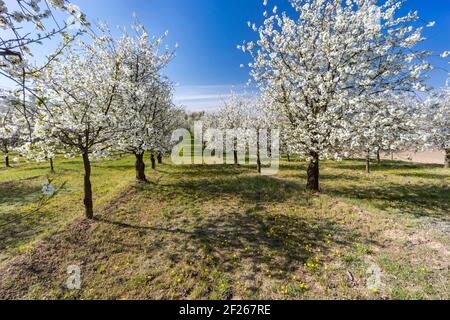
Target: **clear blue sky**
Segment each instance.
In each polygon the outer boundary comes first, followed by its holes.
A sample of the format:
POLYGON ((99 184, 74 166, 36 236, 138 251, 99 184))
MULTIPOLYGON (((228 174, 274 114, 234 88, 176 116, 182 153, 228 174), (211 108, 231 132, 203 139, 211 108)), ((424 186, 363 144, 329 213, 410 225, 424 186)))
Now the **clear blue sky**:
MULTIPOLYGON (((177 42, 180 46, 175 59, 168 70, 168 74, 174 82, 179 84, 176 94, 177 101, 191 110, 207 109, 216 107, 221 97, 226 95, 233 87, 235 91, 242 90, 249 77, 247 69, 241 69, 240 64, 248 64, 249 58, 235 47, 243 41, 254 39, 255 35, 247 26, 247 21, 259 23, 263 21, 263 0, 94 0, 73 0, 87 16, 90 21, 103 20, 112 26, 121 25, 130 25, 134 11, 151 34, 160 34, 169 29, 168 45, 173 45, 177 42)), ((427 21, 436 21, 436 27, 426 30, 427 41, 426 48, 437 53, 450 49, 450 0, 408 0, 405 9, 417 9, 421 17, 427 21)), ((442 86, 447 76, 445 71, 435 71, 430 84, 434 86, 442 86)), ((276 5, 282 10, 289 9, 288 0, 269 0, 269 9, 276 5)), ((437 65, 449 69, 450 65, 435 58, 437 65)))

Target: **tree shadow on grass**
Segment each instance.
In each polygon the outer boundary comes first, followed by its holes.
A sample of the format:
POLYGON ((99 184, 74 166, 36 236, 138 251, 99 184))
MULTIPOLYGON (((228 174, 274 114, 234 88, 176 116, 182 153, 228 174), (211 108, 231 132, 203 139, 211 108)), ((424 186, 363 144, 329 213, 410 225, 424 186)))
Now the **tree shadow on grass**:
POLYGON ((135 231, 156 238, 164 236, 164 242, 171 241, 170 248, 163 246, 152 249, 161 251, 161 256, 176 264, 186 259, 186 255, 192 259, 205 259, 211 268, 216 268, 230 276, 254 280, 259 274, 266 278, 270 273, 270 278, 285 279, 287 274, 296 272, 314 258, 319 249, 321 253, 326 254, 333 245, 348 246, 355 240, 344 226, 329 221, 311 217, 306 218, 299 215, 273 214, 266 211, 262 206, 257 206, 244 212, 225 212, 219 215, 211 214, 196 218, 192 218, 184 223, 172 221, 169 226, 162 224, 156 227, 150 226, 142 226, 139 222, 129 221, 126 215, 112 219, 108 218, 102 218, 97 220, 121 229, 135 231))
POLYGON ((254 212, 248 211, 244 213, 228 213, 220 216, 210 217, 196 227, 189 240, 196 246, 214 257, 214 264, 230 274, 247 273, 243 275, 251 279, 259 272, 263 270, 270 272, 271 276, 275 278, 279 277, 285 279, 287 273, 295 272, 311 259, 318 250, 326 254, 331 243, 327 235, 332 233, 341 245, 350 245, 351 239, 347 237, 348 233, 341 226, 329 224, 323 221, 310 218, 306 219, 298 215, 275 215, 267 213, 261 208, 256 208, 254 212))
POLYGON ((15 181, 11 181, 5 182, 0 183, 0 204, 10 204, 12 205, 16 203, 25 204, 35 201, 39 197, 40 193, 41 186, 30 183, 26 183, 22 180, 15 181))
POLYGON ((43 197, 40 185, 27 184, 23 182, 36 179, 34 177, 14 182, 0 183, 0 205, 7 204, 0 207, 0 253, 8 247, 13 248, 26 243, 44 230, 48 225, 52 223, 52 218, 46 208, 46 207, 59 192, 65 189, 66 181, 56 190, 52 197, 43 197), (15 196, 9 197, 3 204, 1 197, 5 191, 15 196))
POLYGON ((156 171, 162 173, 169 174, 174 177, 186 177, 190 178, 207 177, 214 177, 235 175, 239 175, 247 172, 251 172, 249 168, 245 166, 223 165, 185 165, 181 166, 167 165, 171 168, 169 170, 163 169, 157 167, 156 171))
POLYGON ((273 177, 261 176, 257 175, 253 176, 227 175, 228 176, 205 177, 200 174, 201 178, 195 179, 182 179, 170 184, 164 186, 169 190, 175 190, 185 196, 199 198, 206 200, 211 200, 218 197, 230 196, 234 196, 245 201, 254 201, 277 202, 283 201, 299 192, 303 187, 293 182, 280 180, 273 177))
POLYGON ((280 166, 280 170, 281 172, 286 171, 299 171, 306 172, 307 166, 306 162, 305 164, 294 163, 293 161, 293 163, 285 164, 281 164, 280 166))
MULTIPOLYGON (((71 264, 82 265, 84 279, 102 279, 97 270, 100 265, 108 266, 109 263, 119 265, 131 254, 140 261, 146 261, 150 273, 154 266, 158 266, 159 270, 155 275, 156 280, 166 283, 171 280, 169 272, 178 268, 190 271, 190 277, 202 279, 198 274, 203 272, 203 268, 218 270, 225 278, 250 281, 256 286, 248 289, 256 292, 263 279, 274 278, 280 280, 290 279, 289 272, 296 272, 315 255, 307 246, 326 253, 331 244, 328 234, 334 234, 331 243, 349 245, 352 241, 343 227, 314 219, 305 219, 300 216, 274 215, 264 211, 261 206, 241 213, 230 212, 219 216, 207 215, 200 219, 192 219, 182 224, 178 221, 175 228, 172 223, 161 221, 154 227, 143 224, 139 216, 119 215, 98 218, 95 222, 83 220, 76 221, 66 228, 42 241, 37 248, 13 261, 4 282, 0 281, 0 297, 12 299, 25 296, 32 284, 37 285, 45 292, 49 292, 64 283, 66 277, 65 268, 71 264)), ((109 271, 114 277, 104 281, 105 285, 118 285, 122 278, 121 272, 109 271)), ((140 264, 135 272, 141 272, 140 264)), ((185 297, 184 293, 180 293, 179 298, 185 297)), ((196 281, 189 290, 195 288, 196 281)), ((115 292, 121 291, 114 287, 115 292)), ((227 297, 232 298, 232 292, 227 297)))
POLYGON ((329 187, 324 191, 331 195, 354 200, 362 200, 381 210, 389 211, 393 210, 400 213, 405 213, 420 217, 429 217, 447 219, 450 217, 450 186, 445 184, 441 185, 409 185, 392 184, 381 187, 376 187, 368 185, 357 185, 333 187, 329 187))
MULTIPOLYGON (((219 197, 226 198, 231 195, 245 202, 247 210, 236 210, 235 206, 229 207, 225 204, 218 208, 222 212, 209 212, 197 215, 186 215, 180 214, 159 222, 159 226, 147 226, 127 215, 106 218, 99 220, 117 227, 155 235, 176 236, 178 244, 172 247, 171 251, 162 254, 175 264, 183 259, 187 253, 191 257, 197 257, 200 252, 213 257, 211 266, 231 275, 246 273, 246 277, 255 277, 264 270, 269 270, 271 277, 285 279, 287 273, 296 271, 315 256, 311 249, 326 253, 333 243, 345 246, 351 244, 353 239, 350 232, 343 226, 326 219, 298 214, 275 214, 268 211, 264 207, 270 208, 273 203, 281 204, 291 198, 301 199, 308 194, 300 193, 303 187, 291 182, 275 178, 256 175, 252 176, 232 176, 209 178, 198 174, 199 178, 187 178, 153 186, 139 186, 138 191, 151 191, 151 195, 158 194, 166 199, 168 193, 174 193, 177 199, 200 199, 200 202, 213 201, 219 197)), ((210 171, 204 168, 203 173, 215 172, 216 168, 210 171)), ((195 172, 199 168, 192 168, 195 172)))
MULTIPOLYGON (((376 172, 393 170, 397 171, 404 170, 424 170, 439 169, 444 166, 437 164, 432 164, 412 163, 400 161, 388 161, 384 160, 379 164, 372 161, 371 167, 371 171, 376 172)), ((366 170, 366 165, 365 160, 356 159, 340 162, 333 162, 329 161, 324 165, 329 168, 345 170, 364 171, 366 170)))
POLYGON ((152 231, 162 233, 175 233, 191 235, 192 233, 189 232, 178 228, 168 228, 156 227, 144 226, 137 224, 135 224, 117 219, 114 220, 110 218, 99 217, 95 217, 94 221, 96 221, 114 226, 121 228, 139 231, 143 232, 152 231))
POLYGON ((22 244, 26 243, 40 233, 49 223, 47 213, 43 211, 36 212, 28 216, 22 212, 15 212, 11 211, 0 214, 0 253, 7 248, 15 248, 22 244))
POLYGON ((355 182, 360 181, 361 177, 361 176, 356 175, 344 174, 337 174, 321 173, 320 175, 320 179, 325 182, 326 181, 341 181, 346 183, 351 182, 355 182))
POLYGON ((412 178, 428 179, 435 180, 443 180, 450 179, 450 170, 448 174, 445 173, 441 174, 436 173, 416 172, 407 172, 395 173, 395 175, 403 177, 412 178))

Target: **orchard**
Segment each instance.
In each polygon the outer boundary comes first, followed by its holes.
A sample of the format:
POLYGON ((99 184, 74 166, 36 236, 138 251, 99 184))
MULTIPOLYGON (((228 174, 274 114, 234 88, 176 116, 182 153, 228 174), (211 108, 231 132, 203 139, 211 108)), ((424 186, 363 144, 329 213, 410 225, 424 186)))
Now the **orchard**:
MULTIPOLYGON (((171 20, 140 20, 136 12, 128 25, 90 20, 90 10, 64 0, 0 0, 0 76, 3 80, 0 95, 0 299, 267 299, 448 299, 448 270, 450 187, 450 80, 446 67, 450 51, 431 45, 427 38, 437 24, 429 17, 422 19, 410 1, 382 0, 264 0, 260 16, 252 16, 242 34, 247 39, 225 51, 223 33, 202 46, 203 36, 224 30, 199 26, 206 21, 186 21, 194 29, 185 30, 171 20), (197 83, 207 68, 213 84, 235 71, 250 79, 245 87, 231 86, 221 94, 193 91, 190 97, 180 97, 183 81, 197 83), (62 286, 69 266, 83 274, 83 283, 76 291, 62 286), (164 28, 171 24, 180 38, 188 30, 191 42, 178 45, 164 28), (217 100, 215 105, 193 109, 182 101, 217 100), (225 70, 227 54, 242 68, 225 70), (188 60, 192 49, 203 62, 194 67, 188 60), (222 51, 214 57, 212 44, 222 51), (215 67, 208 65, 209 59, 217 59, 215 67)), ((191 86, 218 90, 223 85, 191 86)), ((224 24, 229 37, 232 25, 224 24)))

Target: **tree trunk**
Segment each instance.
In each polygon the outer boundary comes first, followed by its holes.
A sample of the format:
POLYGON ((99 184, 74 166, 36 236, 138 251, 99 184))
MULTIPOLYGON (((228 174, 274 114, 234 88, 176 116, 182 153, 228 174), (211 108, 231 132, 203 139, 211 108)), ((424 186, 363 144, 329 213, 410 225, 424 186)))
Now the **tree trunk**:
POLYGON ((162 154, 160 153, 159 152, 157 158, 158 164, 162 164, 163 163, 162 154))
POLYGON ((234 156, 234 164, 236 165, 240 164, 238 162, 238 153, 237 149, 238 143, 237 138, 234 138, 233 146, 234 148, 233 154, 234 156))
POLYGON ((54 166, 53 158, 48 159, 50 160, 50 165, 51 173, 55 173, 54 166))
POLYGON ((307 172, 307 189, 309 190, 316 191, 320 191, 319 178, 319 165, 320 159, 318 154, 314 152, 314 153, 311 154, 312 158, 308 167, 307 172))
POLYGON ((446 149, 445 167, 447 169, 449 169, 450 167, 450 149, 446 149))
POLYGON ((366 172, 369 173, 371 172, 370 161, 371 163, 370 153, 371 152, 367 151, 366 158, 366 172))
POLYGON ((291 154, 287 153, 287 158, 288 162, 291 162, 290 155, 291 154))
POLYGON ((156 160, 154 155, 152 152, 151 157, 151 166, 154 171, 156 168, 156 160))
POLYGON ((377 161, 378 165, 381 164, 381 160, 380 149, 377 149, 377 161))
POLYGON ((9 155, 6 155, 5 158, 5 163, 6 167, 10 168, 11 166, 9 160, 9 155))
POLYGON ((260 148, 260 143, 259 139, 260 139, 259 133, 258 131, 257 137, 257 141, 256 146, 257 150, 257 170, 260 175, 262 171, 261 165, 260 148))
POLYGON ((144 154, 139 154, 135 153, 136 161, 135 165, 136 173, 136 180, 143 182, 147 182, 147 179, 145 173, 145 169, 144 154))
POLYGON ((394 152, 391 152, 391 161, 394 161, 394 152))
POLYGON ((85 214, 87 219, 93 219, 94 217, 93 206, 93 202, 92 187, 90 179, 91 173, 91 166, 88 153, 84 153, 86 154, 83 154, 83 160, 85 173, 84 180, 84 196, 85 214))

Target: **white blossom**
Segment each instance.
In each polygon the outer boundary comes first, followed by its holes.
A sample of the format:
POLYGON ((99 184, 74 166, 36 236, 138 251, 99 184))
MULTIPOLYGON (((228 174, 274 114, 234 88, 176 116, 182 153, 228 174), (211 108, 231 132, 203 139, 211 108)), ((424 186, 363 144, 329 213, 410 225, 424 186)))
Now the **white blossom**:
MULTIPOLYGON (((411 90, 415 87, 424 88, 425 73, 432 68, 426 60, 430 52, 415 50, 416 46, 425 39, 422 35, 423 28, 415 26, 419 18, 417 12, 412 12, 403 17, 399 15, 401 2, 387 1, 381 4, 372 0, 349 0, 345 2, 338 0, 290 0, 296 13, 295 18, 286 14, 269 16, 257 31, 259 38, 255 46, 254 42, 244 43, 241 48, 252 55, 253 59, 251 74, 264 96, 272 100, 270 106, 290 124, 290 132, 286 136, 289 140, 289 149, 301 156, 311 160, 312 170, 318 176, 318 160, 326 158, 341 158, 347 152, 345 147, 351 144, 356 137, 354 133, 358 125, 355 116, 363 112, 366 105, 378 98, 380 94, 388 96, 396 92, 411 90)), ((314 188, 319 188, 316 180, 314 188)))

